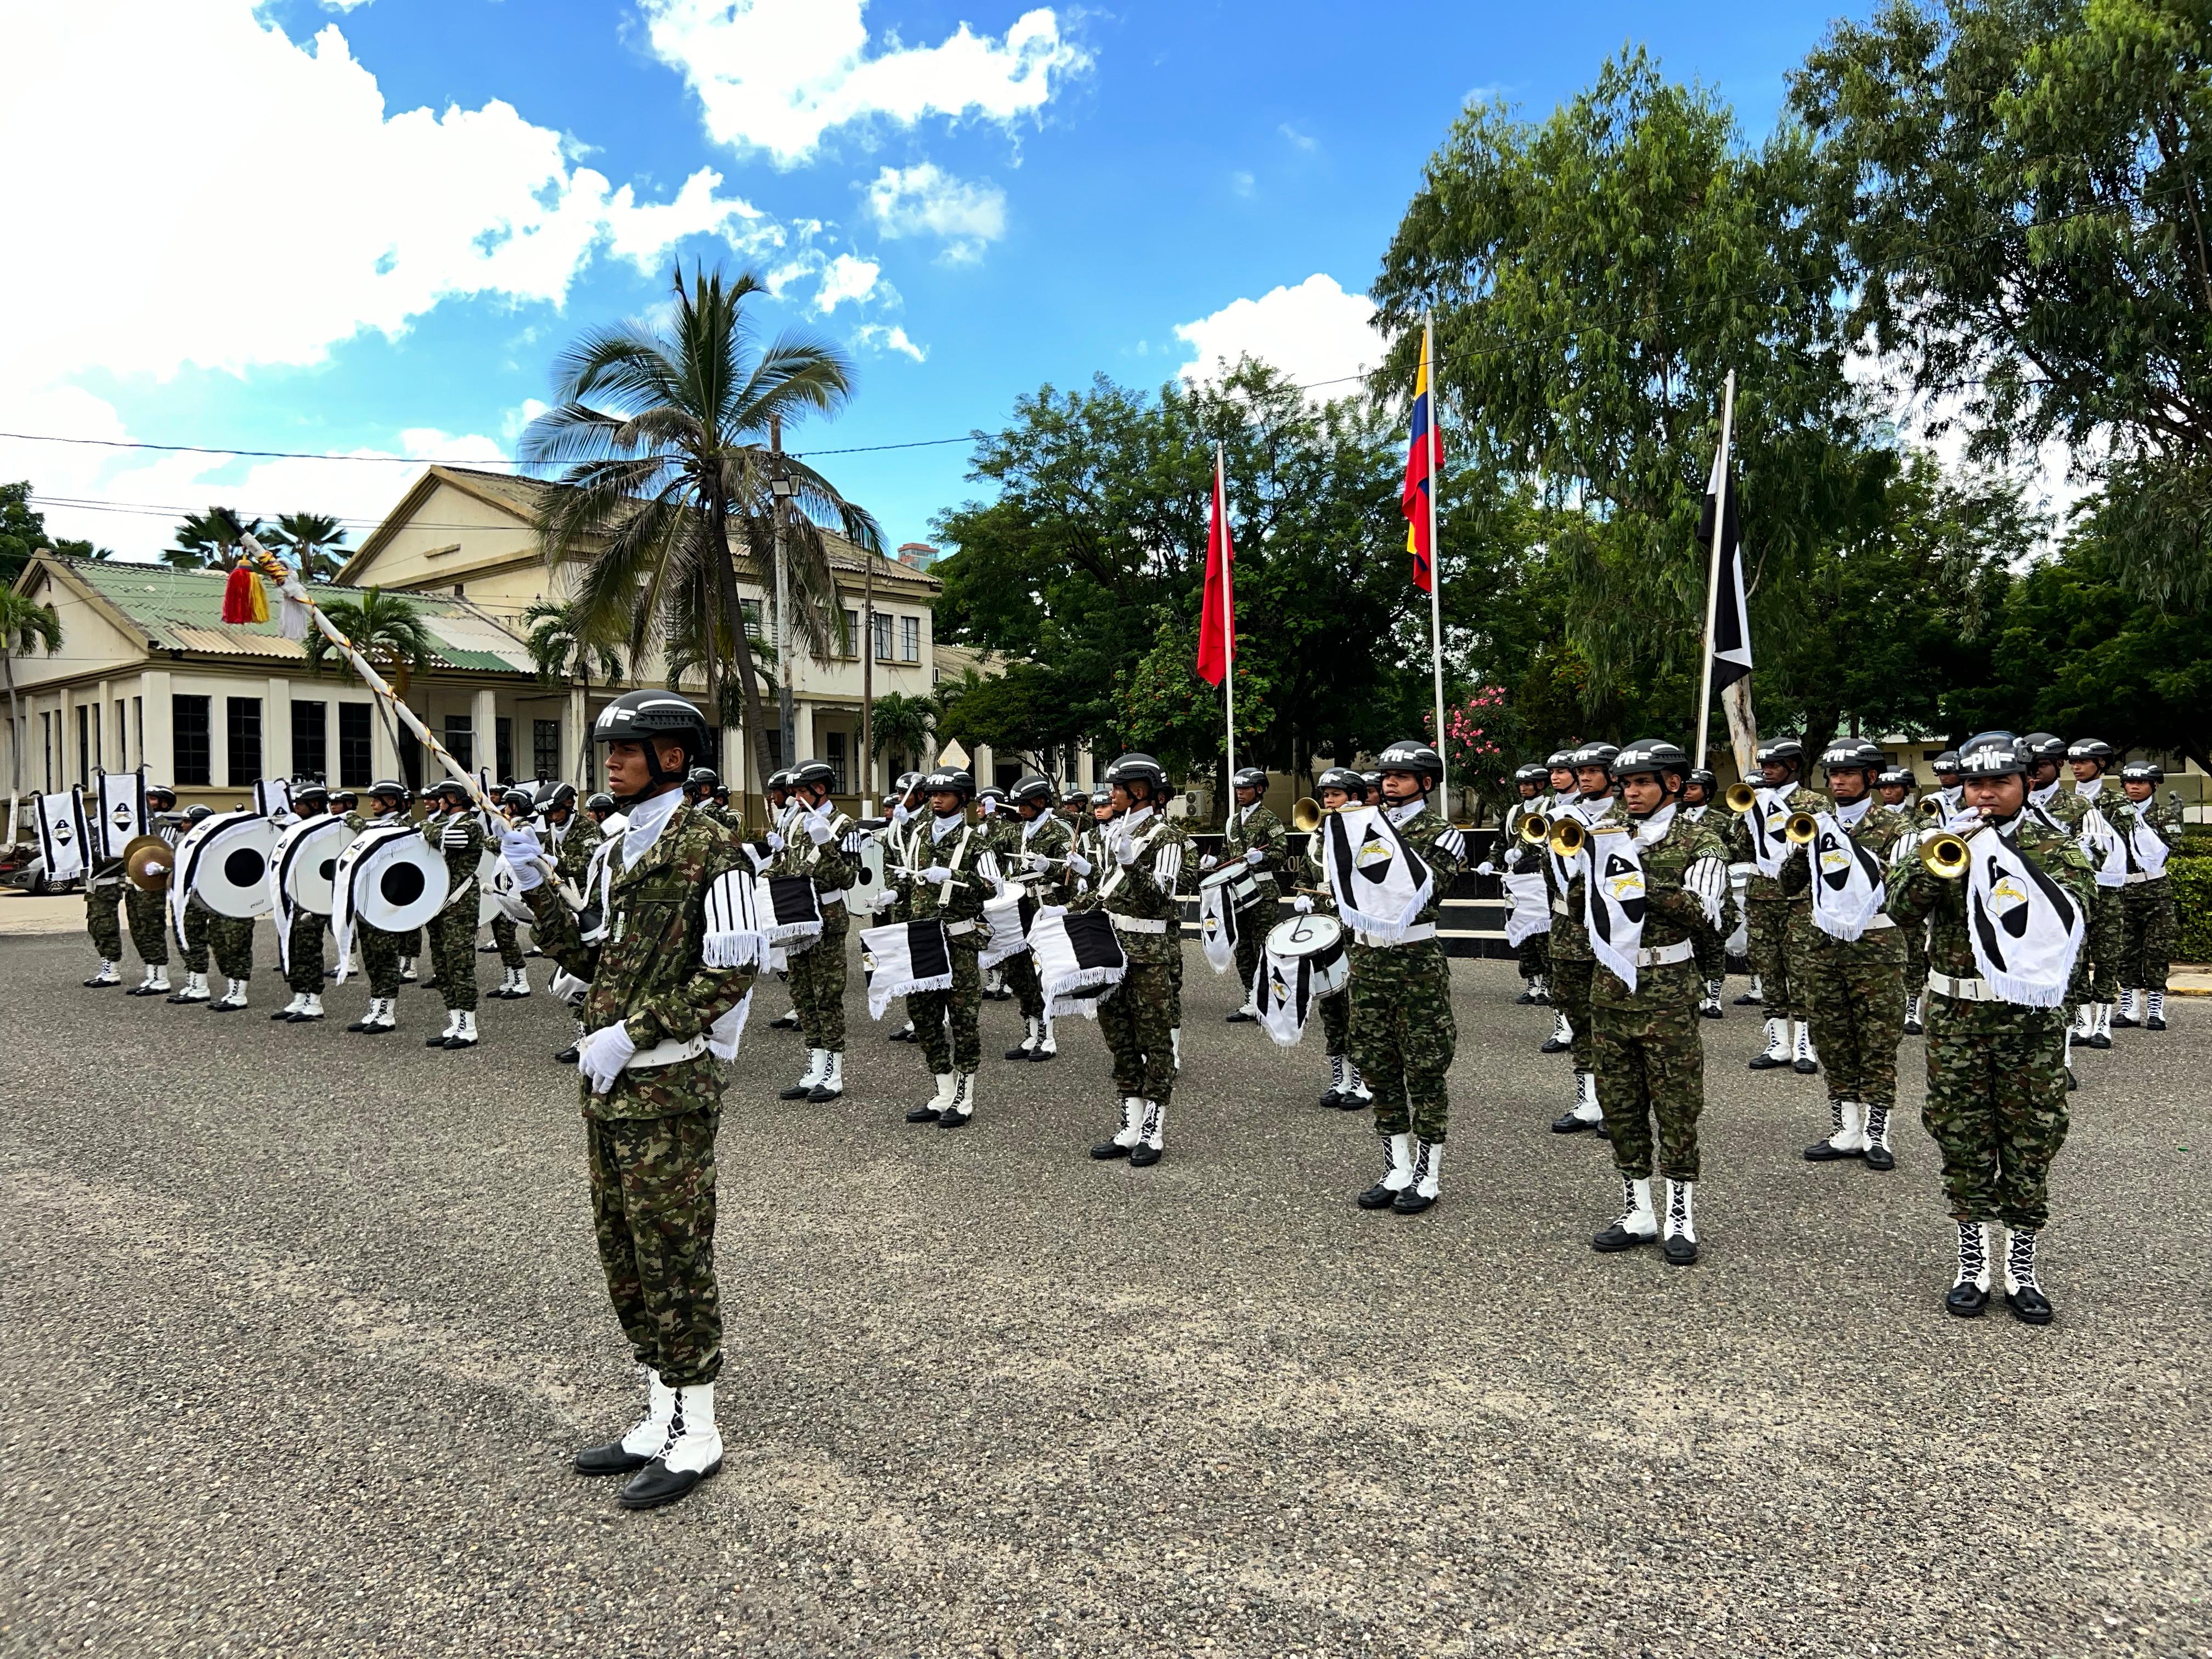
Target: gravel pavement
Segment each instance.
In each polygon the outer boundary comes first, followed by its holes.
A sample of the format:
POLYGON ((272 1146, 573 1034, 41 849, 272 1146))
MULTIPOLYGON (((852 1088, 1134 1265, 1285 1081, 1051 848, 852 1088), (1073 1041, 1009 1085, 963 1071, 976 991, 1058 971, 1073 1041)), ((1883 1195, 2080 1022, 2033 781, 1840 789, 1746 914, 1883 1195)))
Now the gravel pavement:
POLYGON ((1183 1075, 1157 1169, 1091 1164, 1083 1149, 1113 1127, 1103 1042, 1073 1020, 1053 1065, 1000 1062, 1019 1025, 1012 1004, 988 1004, 979 1119, 957 1135, 900 1121, 928 1081, 852 996, 848 1095, 829 1107, 775 1101, 804 1058, 757 1006, 723 1122, 721 1258, 730 1357, 717 1397, 729 1461, 690 1502, 635 1516, 566 1467, 574 1447, 628 1426, 636 1388, 601 1287, 584 1200, 574 1078, 549 1061, 568 1028, 550 1000, 483 1004, 479 1050, 426 1054, 435 998, 410 988, 396 1036, 347 1036, 366 988, 336 989, 322 1026, 272 1025, 273 975, 241 1016, 85 992, 81 938, 0 942, 0 1081, 14 1121, 0 1153, 0 1653, 187 1655, 2212 1655, 2212 1446, 2205 1087, 2212 1006, 2179 1004, 2172 1030, 2086 1055, 2045 1253, 2054 1327, 1944 1316, 1950 1232, 1917 1112, 1919 1043, 1908 1038, 1897 1171, 1802 1163, 1826 1117, 1818 1080, 1748 1071, 1755 1010, 1711 1026, 1699 1266, 1590 1252, 1618 1194, 1600 1142, 1547 1133, 1569 1085, 1505 963, 1455 963, 1461 1041, 1444 1202, 1419 1218, 1357 1211, 1376 1159, 1365 1120, 1316 1109, 1323 1057, 1220 1022, 1232 998, 1191 950, 1183 1075))

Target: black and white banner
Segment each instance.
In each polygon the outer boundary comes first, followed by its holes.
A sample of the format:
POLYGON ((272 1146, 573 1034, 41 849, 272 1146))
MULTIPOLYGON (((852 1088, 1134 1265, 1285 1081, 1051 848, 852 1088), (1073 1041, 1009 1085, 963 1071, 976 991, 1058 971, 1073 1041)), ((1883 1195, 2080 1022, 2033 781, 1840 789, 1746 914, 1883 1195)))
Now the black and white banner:
POLYGON ((1717 514, 1720 521, 1720 549, 1717 567, 1714 574, 1713 628, 1710 667, 1711 690, 1716 697, 1753 672, 1741 553, 1737 496, 1725 471, 1725 454, 1717 450, 1701 513, 1698 533, 1700 548, 1712 547, 1717 514))
POLYGON ((757 878, 748 872, 733 870, 724 872, 708 885, 703 908, 702 966, 720 969, 758 965, 767 950, 758 917, 757 878))
POLYGON ((1021 896, 1018 892, 1011 892, 986 902, 981 918, 988 933, 978 958, 979 969, 987 971, 1030 949, 1020 915, 1021 896))
POLYGON ((148 831, 144 773, 141 770, 118 774, 100 773, 99 781, 98 823, 96 830, 98 855, 108 859, 120 858, 129 842, 148 831))
POLYGON ((1226 884, 1202 884, 1199 892, 1202 948, 1208 965, 1218 975, 1227 972, 1234 964, 1238 937, 1236 903, 1226 884))
POLYGON ((860 936, 866 972, 870 1018, 881 1021, 893 997, 951 989, 952 981, 951 950, 943 923, 935 917, 863 930, 860 936))
POLYGON ((2131 853, 2136 866, 2153 879, 2163 876, 2171 848, 2168 842, 2139 810, 2125 844, 2125 851, 2131 853))
POLYGON ((765 876, 756 878, 757 890, 756 903, 766 942, 772 946, 792 947, 794 941, 805 941, 795 947, 801 951, 822 936, 823 920, 813 878, 806 876, 765 876))
POLYGON ((2074 898, 2021 854, 2014 843, 1994 827, 1985 827, 1967 839, 1971 861, 1966 881, 1969 940, 1980 972, 2003 1000, 2027 1006, 2053 1009, 2063 1006, 2075 961, 2086 933, 2086 918, 2074 898))
POLYGON ((1589 874, 1585 884, 1585 922, 1595 960, 1633 993, 1638 987, 1638 953, 1648 906, 1647 885, 1637 836, 1609 828, 1606 832, 1593 831, 1587 852, 1589 874))
POLYGON ((1546 879, 1541 869, 1504 875, 1502 883, 1511 906, 1504 930, 1509 948, 1516 949, 1528 938, 1550 932, 1552 916, 1546 879))
POLYGON ((1858 941, 1881 909, 1886 896, 1884 873, 1877 859, 1857 844, 1833 811, 1815 814, 1818 828, 1812 845, 1811 904, 1813 921, 1822 932, 1844 944, 1858 941))
POLYGON ((1433 874, 1426 864, 1401 839, 1383 809, 1364 806, 1343 808, 1325 819, 1324 872, 1343 923, 1381 945, 1393 945, 1414 926, 1433 892, 1433 874))
POLYGON ((46 879, 51 883, 74 880, 87 874, 88 867, 80 795, 74 791, 47 794, 34 798, 33 816, 46 879))
POLYGON ((1076 911, 1049 906, 1040 910, 1028 933, 1048 1011, 1055 1018, 1072 1012, 1095 1018, 1097 1004, 1122 981, 1128 961, 1105 911, 1097 908, 1076 911))

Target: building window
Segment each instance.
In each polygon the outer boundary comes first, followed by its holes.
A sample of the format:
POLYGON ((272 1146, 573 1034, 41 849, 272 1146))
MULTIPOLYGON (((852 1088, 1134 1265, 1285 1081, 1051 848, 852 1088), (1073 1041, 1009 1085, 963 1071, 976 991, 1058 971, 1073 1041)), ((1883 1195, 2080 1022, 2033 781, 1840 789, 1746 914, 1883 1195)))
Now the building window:
POLYGON ((464 769, 472 769, 474 766, 472 716, 469 714, 449 714, 444 718, 442 739, 445 747, 464 769))
POLYGON ((894 617, 887 613, 877 612, 872 615, 873 651, 875 659, 879 661, 889 661, 894 659, 894 617))
POLYGON ((860 654, 861 640, 860 616, 857 611, 847 608, 843 612, 845 631, 841 654, 850 659, 857 659, 860 654))
POLYGON ((514 778, 514 724, 512 717, 495 717, 495 767, 497 779, 504 783, 514 778))
POLYGON ((758 600, 741 599, 741 613, 744 631, 748 638, 757 641, 763 637, 762 604, 758 600))
POLYGON ((209 696, 178 695, 173 697, 173 759, 175 786, 206 787, 211 784, 211 700, 209 696))
POLYGON ((543 780, 553 780, 561 777, 561 722, 557 720, 537 719, 532 723, 534 776, 543 780))
POLYGON ((143 704, 143 696, 134 696, 131 700, 134 730, 132 749, 138 757, 138 763, 142 766, 146 764, 144 741, 143 704))
POLYGON ((900 617, 901 660, 908 663, 918 663, 921 659, 921 620, 918 617, 908 616, 900 617))
POLYGON ((55 715, 52 711, 43 711, 40 714, 43 758, 44 791, 50 793, 57 792, 58 772, 54 750, 54 734, 55 715))
POLYGON ((320 701, 293 701, 290 705, 293 770, 295 776, 328 780, 328 759, 326 704, 320 701))
POLYGON ((368 704, 356 702, 341 702, 337 708, 339 781, 342 787, 364 787, 373 782, 374 751, 372 729, 373 711, 368 704))
POLYGON ((81 703, 76 706, 77 744, 76 781, 79 787, 88 787, 90 758, 89 706, 81 703))
POLYGON ((228 743, 227 780, 231 787, 249 787, 262 779, 262 707, 260 698, 228 697, 226 725, 228 743))
POLYGON ((834 773, 832 788, 835 793, 845 793, 848 787, 846 771, 847 738, 845 732, 831 732, 824 734, 825 750, 824 760, 834 773))

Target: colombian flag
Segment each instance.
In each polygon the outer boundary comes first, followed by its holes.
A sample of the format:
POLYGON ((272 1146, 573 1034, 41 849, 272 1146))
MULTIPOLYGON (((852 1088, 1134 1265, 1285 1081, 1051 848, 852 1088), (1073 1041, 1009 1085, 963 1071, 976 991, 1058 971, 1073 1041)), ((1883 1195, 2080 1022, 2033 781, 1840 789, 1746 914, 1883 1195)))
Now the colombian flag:
POLYGON ((1425 324, 1421 354, 1412 413, 1408 460, 1401 498, 1401 510, 1409 525, 1406 548, 1413 558, 1413 584, 1424 592, 1433 591, 1434 550, 1431 544, 1431 493, 1435 487, 1434 471, 1440 470, 1441 439, 1435 427, 1431 361, 1431 333, 1425 324))

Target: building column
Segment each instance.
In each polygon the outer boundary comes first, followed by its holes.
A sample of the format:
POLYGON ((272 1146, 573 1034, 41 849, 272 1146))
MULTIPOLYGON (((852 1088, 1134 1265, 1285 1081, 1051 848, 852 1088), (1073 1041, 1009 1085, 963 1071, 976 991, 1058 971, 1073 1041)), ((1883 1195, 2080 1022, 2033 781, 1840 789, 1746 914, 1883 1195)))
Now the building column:
POLYGON ((471 697, 471 771, 479 772, 496 769, 496 697, 493 688, 476 690, 471 697))
POLYGON ((139 677, 144 711, 143 762, 147 765, 149 780, 174 786, 174 766, 171 676, 168 671, 149 669, 139 677))
POLYGON ((263 718, 263 769, 265 778, 289 779, 294 774, 289 685, 289 678, 271 676, 266 683, 263 718))
POLYGON ((571 684, 568 694, 562 740, 561 775, 566 777, 573 767, 584 766, 585 775, 575 778, 576 788, 587 797, 592 791, 590 769, 583 758, 588 752, 584 743, 591 727, 588 701, 581 684, 571 684))
POLYGON ((371 709, 372 771, 373 781, 389 781, 400 779, 402 775, 398 754, 393 733, 387 725, 388 705, 384 706, 384 700, 373 695, 369 700, 371 709))

